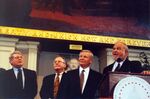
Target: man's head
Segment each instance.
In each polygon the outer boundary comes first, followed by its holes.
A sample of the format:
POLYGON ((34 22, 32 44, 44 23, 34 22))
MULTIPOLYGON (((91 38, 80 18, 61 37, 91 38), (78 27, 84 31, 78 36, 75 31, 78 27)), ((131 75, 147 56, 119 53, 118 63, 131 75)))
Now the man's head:
POLYGON ((128 56, 128 48, 126 44, 123 42, 119 41, 115 43, 113 47, 112 54, 112 55, 114 59, 114 60, 118 61, 125 60, 128 56))
POLYGON ((54 70, 58 73, 64 72, 66 68, 66 62, 64 58, 60 56, 58 56, 54 59, 53 64, 54 70))
POLYGON ((82 68, 86 68, 90 66, 91 63, 92 65, 93 57, 93 53, 89 50, 82 50, 79 55, 79 63, 82 68))
POLYGON ((22 67, 24 63, 23 54, 19 51, 15 51, 10 55, 9 60, 10 63, 13 67, 18 68, 22 67))

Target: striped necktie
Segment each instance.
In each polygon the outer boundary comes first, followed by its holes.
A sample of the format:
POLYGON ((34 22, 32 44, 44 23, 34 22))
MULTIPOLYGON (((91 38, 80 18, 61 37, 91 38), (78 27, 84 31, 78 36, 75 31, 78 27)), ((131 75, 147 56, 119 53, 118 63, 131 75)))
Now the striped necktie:
POLYGON ((59 81, 60 79, 59 78, 59 74, 57 74, 54 82, 54 99, 56 99, 59 87, 59 83, 60 85, 59 81))

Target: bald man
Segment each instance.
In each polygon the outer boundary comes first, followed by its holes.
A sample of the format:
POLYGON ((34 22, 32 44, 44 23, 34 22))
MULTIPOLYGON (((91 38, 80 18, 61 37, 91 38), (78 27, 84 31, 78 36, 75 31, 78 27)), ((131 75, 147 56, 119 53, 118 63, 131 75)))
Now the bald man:
POLYGON ((117 41, 114 45, 113 47, 112 54, 114 61, 115 59, 114 63, 113 63, 108 66, 104 68, 103 73, 105 74, 109 72, 122 72, 137 73, 141 73, 143 70, 140 62, 138 61, 130 61, 128 58, 129 53, 128 51, 128 47, 125 43, 121 41, 117 41))
POLYGON ((45 77, 44 76, 42 87, 40 91, 40 93, 41 99, 63 99, 63 94, 64 96, 63 90, 62 90, 65 83, 66 75, 65 71, 66 67, 66 63, 65 59, 61 56, 57 56, 54 60, 53 63, 53 67, 55 71, 55 74, 51 74, 45 77), (56 83, 56 81, 60 82, 59 83, 59 84, 57 83, 58 84, 57 88, 55 87, 56 83))

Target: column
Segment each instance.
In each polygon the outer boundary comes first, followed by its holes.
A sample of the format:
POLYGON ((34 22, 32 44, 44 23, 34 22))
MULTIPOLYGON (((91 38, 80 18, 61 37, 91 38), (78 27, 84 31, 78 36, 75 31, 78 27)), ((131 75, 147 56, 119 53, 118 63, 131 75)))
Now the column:
POLYGON ((6 69, 6 70, 11 68, 11 64, 9 62, 9 57, 11 53, 15 50, 15 46, 18 41, 18 39, 16 38, 10 38, 4 37, 0 37, 0 68, 2 68, 6 69))

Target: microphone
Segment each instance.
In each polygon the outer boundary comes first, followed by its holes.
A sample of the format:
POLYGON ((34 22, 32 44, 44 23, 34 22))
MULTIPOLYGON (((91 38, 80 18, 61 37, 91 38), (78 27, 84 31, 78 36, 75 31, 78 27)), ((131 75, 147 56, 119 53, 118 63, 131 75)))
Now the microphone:
POLYGON ((120 58, 119 57, 116 61, 120 63, 122 61, 124 61, 120 58))

